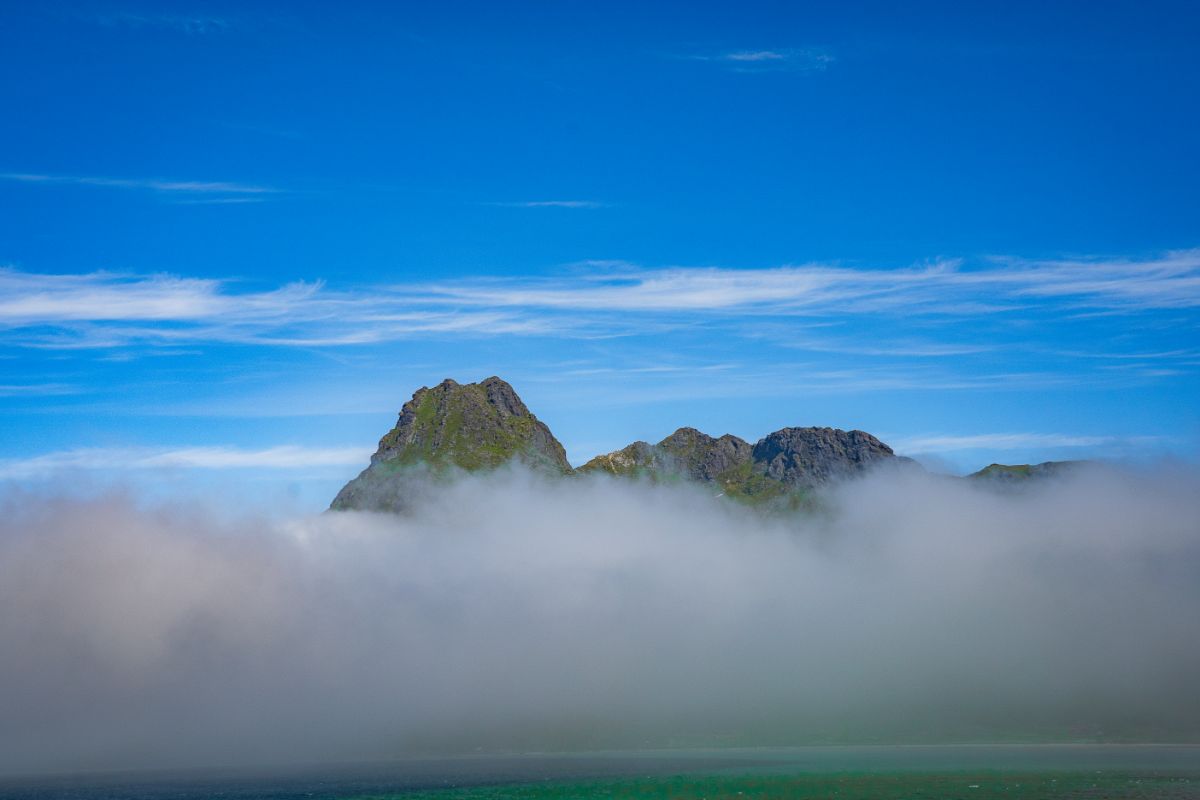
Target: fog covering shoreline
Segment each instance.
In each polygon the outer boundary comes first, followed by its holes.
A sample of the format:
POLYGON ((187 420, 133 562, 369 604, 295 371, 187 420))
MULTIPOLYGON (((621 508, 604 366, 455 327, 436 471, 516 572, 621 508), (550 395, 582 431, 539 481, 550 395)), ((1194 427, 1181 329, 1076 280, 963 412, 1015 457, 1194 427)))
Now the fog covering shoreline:
POLYGON ((883 471, 829 490, 818 513, 771 517, 716 498, 701 487, 658 487, 597 478, 552 482, 517 471, 470 477, 425 493, 411 516, 342 512, 290 518, 233 518, 215 497, 210 504, 142 501, 132 490, 91 497, 9 490, 0 502, 0 773, 386 758, 417 754, 848 742, 1047 741, 1200 741, 1200 478, 1194 468, 1174 466, 1136 471, 1085 470, 1015 492, 905 471, 883 471))

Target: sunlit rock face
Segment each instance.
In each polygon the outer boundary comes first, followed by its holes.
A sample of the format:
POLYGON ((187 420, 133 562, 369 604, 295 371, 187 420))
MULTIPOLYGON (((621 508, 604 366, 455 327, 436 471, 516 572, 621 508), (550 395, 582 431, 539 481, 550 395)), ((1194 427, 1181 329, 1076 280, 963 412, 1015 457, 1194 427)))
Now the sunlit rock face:
POLYGON ((337 510, 400 511, 431 477, 443 477, 459 470, 471 472, 491 470, 511 462, 556 475, 573 472, 564 449, 545 424, 536 418, 508 383, 495 376, 480 382, 463 385, 448 379, 434 387, 421 387, 402 408, 397 425, 382 438, 369 466, 340 491, 330 507, 337 510))

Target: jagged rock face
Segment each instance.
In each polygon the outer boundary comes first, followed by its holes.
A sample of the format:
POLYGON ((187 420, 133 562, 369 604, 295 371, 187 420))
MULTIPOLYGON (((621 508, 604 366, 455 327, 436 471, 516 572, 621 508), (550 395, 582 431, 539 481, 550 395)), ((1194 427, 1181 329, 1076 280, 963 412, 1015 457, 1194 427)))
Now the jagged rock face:
POLYGON ((891 448, 870 434, 858 430, 844 431, 839 429, 810 427, 806 428, 785 428, 770 434, 758 442, 753 449, 753 459, 766 476, 793 487, 812 487, 835 480, 853 476, 864 471, 875 463, 895 457, 891 448))
POLYGON ((749 461, 751 457, 751 446, 743 440, 729 434, 714 438, 693 428, 684 427, 677 430, 657 445, 659 449, 673 458, 680 471, 690 479, 709 482, 717 480, 719 476, 749 461))
POLYGON ((397 425, 382 438, 368 468, 341 490, 330 507, 338 509, 395 510, 405 507, 408 493, 417 490, 418 476, 457 468, 470 471, 493 469, 513 460, 535 469, 564 474, 572 471, 563 448, 544 423, 533 416, 511 386, 496 376, 479 383, 462 385, 448 379, 434 387, 421 387, 402 408, 397 425))

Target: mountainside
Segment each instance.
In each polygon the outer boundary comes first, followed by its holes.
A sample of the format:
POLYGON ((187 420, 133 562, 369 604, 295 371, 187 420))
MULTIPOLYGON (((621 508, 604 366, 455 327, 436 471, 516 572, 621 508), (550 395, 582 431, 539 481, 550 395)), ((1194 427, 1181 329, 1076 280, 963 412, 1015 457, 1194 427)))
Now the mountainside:
POLYGON ((536 470, 562 474, 573 472, 563 448, 544 423, 535 418, 509 384, 495 376, 476 384, 461 385, 449 378, 433 388, 421 387, 401 409, 397 425, 381 439, 368 467, 340 491, 330 507, 334 509, 397 510, 405 506, 413 476, 444 473, 456 468, 467 471, 489 470, 514 460, 536 470))
POLYGON ((681 428, 655 445, 636 442, 618 451, 596 457, 580 468, 580 472, 603 472, 619 476, 645 477, 658 481, 686 480, 716 484, 725 494, 748 501, 759 502, 811 489, 826 483, 858 474, 880 461, 896 458, 890 447, 865 432, 812 427, 808 428, 786 428, 768 435, 754 445, 728 433, 716 439, 692 428, 681 428))
POLYGON ((509 384, 494 376, 476 384, 460 384, 448 379, 432 388, 422 387, 402 409, 396 426, 382 438, 369 466, 338 493, 330 508, 393 511, 405 509, 430 476, 450 475, 454 470, 487 471, 513 461, 549 474, 560 475, 599 473, 658 482, 691 482, 712 485, 716 493, 754 504, 800 502, 812 488, 862 473, 881 461, 897 460, 891 448, 866 432, 824 428, 785 428, 770 434, 753 445, 731 434, 713 437, 693 428, 682 427, 656 444, 639 441, 617 451, 596 457, 573 471, 560 444, 547 427, 531 413, 509 384))
POLYGON ((755 467, 752 458, 753 446, 738 437, 728 434, 715 438, 693 428, 684 427, 679 429, 655 445, 639 441, 617 451, 595 457, 578 469, 579 474, 605 473, 621 477, 640 478, 663 483, 689 481, 714 484, 723 494, 748 502, 761 502, 784 496, 790 491, 783 483, 769 479, 755 467))
POLYGON ((666 479, 675 477, 704 481, 715 481, 722 474, 750 460, 752 447, 741 438, 727 434, 716 439, 693 428, 684 427, 679 429, 655 445, 640 441, 612 453, 598 456, 579 468, 579 472, 603 472, 620 476, 666 479))
POLYGON ((1053 461, 1037 464, 1008 465, 995 463, 967 476, 971 480, 996 482, 1006 484, 1022 484, 1030 481, 1061 476, 1088 464, 1088 461, 1053 461))

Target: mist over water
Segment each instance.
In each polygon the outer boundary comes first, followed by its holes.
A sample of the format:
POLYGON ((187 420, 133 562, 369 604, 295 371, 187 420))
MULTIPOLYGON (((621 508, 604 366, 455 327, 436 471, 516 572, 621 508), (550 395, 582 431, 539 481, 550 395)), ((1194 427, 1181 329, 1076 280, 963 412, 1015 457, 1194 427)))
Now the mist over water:
POLYGON ((702 488, 654 487, 598 478, 549 482, 517 471, 468 478, 426 494, 410 517, 341 512, 291 519, 231 519, 227 509, 143 503, 128 493, 88 499, 7 493, 0 506, 0 772, 387 757, 423 752, 839 742, 992 741, 1017 738, 1195 741, 1200 732, 1200 476, 1186 467, 1137 472, 1087 471, 1013 493, 928 475, 887 471, 831 490, 817 514, 771 518, 718 499, 702 488))

